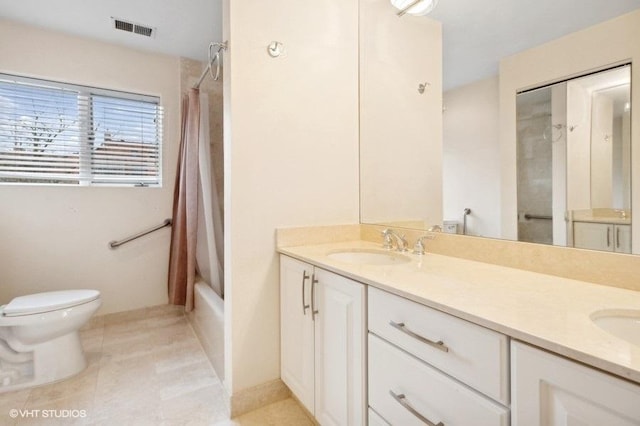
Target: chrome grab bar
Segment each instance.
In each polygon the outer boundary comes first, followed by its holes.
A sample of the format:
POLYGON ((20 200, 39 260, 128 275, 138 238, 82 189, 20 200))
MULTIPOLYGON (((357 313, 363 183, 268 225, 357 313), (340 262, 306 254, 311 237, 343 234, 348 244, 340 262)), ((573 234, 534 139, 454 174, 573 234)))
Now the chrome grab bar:
POLYGON ((392 397, 407 410, 425 424, 429 426, 446 426, 443 422, 434 423, 427 418, 421 414, 407 402, 405 394, 397 394, 390 390, 389 392, 392 397))
POLYGON ((429 345, 444 352, 449 352, 449 348, 441 340, 436 342, 419 335, 408 329, 406 327, 404 323, 397 323, 393 321, 389 321, 389 325, 410 336, 420 341, 421 342, 429 345))
POLYGON ((525 212, 524 217, 526 220, 536 219, 545 220, 552 220, 553 218, 552 216, 546 215, 541 215, 531 214, 526 213, 525 212))
POLYGON ((112 241, 108 243, 110 249, 114 249, 122 245, 134 240, 168 226, 172 225, 172 218, 167 218, 163 223, 147 230, 118 241, 112 241))

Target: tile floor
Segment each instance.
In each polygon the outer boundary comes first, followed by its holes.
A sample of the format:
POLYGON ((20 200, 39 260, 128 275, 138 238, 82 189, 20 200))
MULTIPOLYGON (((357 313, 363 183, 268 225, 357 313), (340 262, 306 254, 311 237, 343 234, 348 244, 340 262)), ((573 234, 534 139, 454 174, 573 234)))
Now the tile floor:
POLYGON ((292 398, 270 405, 230 420, 223 398, 223 387, 205 355, 188 321, 180 308, 165 306, 95 318, 81 333, 89 366, 82 373, 68 380, 27 390, 0 394, 0 425, 167 425, 210 425, 219 426, 290 425, 301 426, 314 424, 292 398), (22 410, 23 414, 30 413, 32 417, 11 418, 11 409, 22 410), (77 417, 78 412, 65 412, 60 410, 84 410, 85 417, 77 417), (55 418, 55 416, 74 414, 75 418, 55 418))

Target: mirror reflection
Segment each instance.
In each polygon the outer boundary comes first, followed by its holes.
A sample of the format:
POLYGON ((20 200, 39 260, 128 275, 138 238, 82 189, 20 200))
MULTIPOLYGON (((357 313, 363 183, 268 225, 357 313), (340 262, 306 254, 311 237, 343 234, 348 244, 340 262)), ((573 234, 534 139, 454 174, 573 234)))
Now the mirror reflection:
POLYGON ((630 105, 630 65, 620 67, 517 94, 517 174, 518 240, 523 241, 631 253, 630 231, 631 186, 630 173, 631 158, 630 105))
MULTIPOLYGON (((439 224, 444 232, 627 253, 632 251, 632 199, 640 189, 633 170, 640 158, 632 147, 633 129, 638 129, 638 113, 632 110, 632 86, 634 58, 640 55, 632 39, 640 37, 640 0, 625 0, 613 9, 599 4, 580 14, 564 14, 562 19, 545 14, 541 5, 504 4, 505 14, 524 28, 538 27, 527 41, 519 33, 517 43, 496 29, 487 37, 486 16, 460 13, 460 8, 474 5, 441 2, 428 17, 394 17, 375 0, 361 0, 360 112, 361 120, 361 222, 426 230, 439 224), (443 44, 443 75, 439 75, 433 62, 419 65, 420 52, 431 46, 415 35, 441 24, 443 44), (442 110, 442 125, 419 118, 435 105, 442 110), (414 89, 422 82, 430 83, 424 95, 414 89)), ((580 7, 576 0, 566 0, 553 6, 560 8, 580 7)), ((640 232, 633 249, 640 250, 640 232)), ((494 27, 503 29, 502 19, 494 27)))

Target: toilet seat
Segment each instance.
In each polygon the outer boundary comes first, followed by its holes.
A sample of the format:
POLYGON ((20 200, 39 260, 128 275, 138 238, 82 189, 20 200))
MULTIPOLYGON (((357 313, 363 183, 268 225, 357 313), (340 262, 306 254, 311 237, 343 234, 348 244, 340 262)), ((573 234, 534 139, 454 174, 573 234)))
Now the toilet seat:
POLYGON ((93 290, 66 290, 62 291, 53 291, 21 296, 15 298, 1 309, 2 316, 8 317, 23 316, 43 313, 67 308, 94 301, 100 297, 99 291, 93 290))

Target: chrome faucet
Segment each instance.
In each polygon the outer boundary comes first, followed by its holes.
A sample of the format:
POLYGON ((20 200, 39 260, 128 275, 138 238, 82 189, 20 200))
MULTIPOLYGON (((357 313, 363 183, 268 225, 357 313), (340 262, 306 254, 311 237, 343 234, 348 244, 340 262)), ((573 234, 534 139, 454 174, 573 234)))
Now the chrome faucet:
POLYGON ((413 254, 422 255, 426 253, 424 244, 424 240, 427 239, 434 239, 435 237, 431 235, 424 235, 420 237, 419 237, 416 242, 413 249, 413 254))
POLYGON ((408 243, 406 239, 405 240, 405 235, 400 235, 396 232, 388 228, 382 231, 383 241, 383 248, 389 250, 393 249, 393 238, 397 239, 396 240, 396 245, 397 251, 404 252, 408 251, 408 243))

